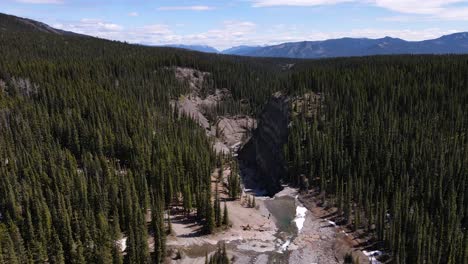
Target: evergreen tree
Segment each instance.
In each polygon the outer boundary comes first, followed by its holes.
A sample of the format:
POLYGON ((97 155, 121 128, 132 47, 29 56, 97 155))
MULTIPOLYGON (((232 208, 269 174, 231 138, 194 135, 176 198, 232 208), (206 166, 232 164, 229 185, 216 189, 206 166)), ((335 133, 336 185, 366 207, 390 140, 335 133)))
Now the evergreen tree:
POLYGON ((225 201, 224 203, 223 216, 222 225, 226 226, 229 225, 229 220, 228 209, 225 201))
POLYGON ((219 196, 220 195, 216 194, 214 207, 215 217, 215 222, 217 227, 220 227, 222 223, 221 207, 220 204, 219 196))
POLYGON ((215 217, 213 207, 211 203, 211 198, 209 194, 208 194, 206 198, 206 204, 205 221, 204 225, 205 231, 208 235, 209 234, 213 233, 215 226, 215 217))

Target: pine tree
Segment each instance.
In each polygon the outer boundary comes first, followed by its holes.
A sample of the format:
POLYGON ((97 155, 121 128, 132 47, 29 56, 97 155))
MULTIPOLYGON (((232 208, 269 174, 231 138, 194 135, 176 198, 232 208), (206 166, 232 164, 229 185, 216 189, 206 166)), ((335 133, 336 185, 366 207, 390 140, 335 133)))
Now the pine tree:
POLYGON ((232 199, 236 199, 239 197, 241 190, 240 181, 237 170, 237 167, 236 167, 233 162, 231 165, 231 172, 228 177, 228 187, 229 197, 232 199))
POLYGON ((228 264, 230 263, 229 259, 227 254, 226 247, 225 243, 223 243, 222 252, 221 263, 228 264))
POLYGON ((192 209, 192 193, 189 184, 185 184, 183 190, 183 206, 186 214, 189 215, 192 209))
MULTIPOLYGON (((121 234, 121 231, 119 223, 119 218, 117 212, 114 212, 112 224, 112 235, 114 239, 114 241, 116 241, 120 238, 121 234)), ((123 262, 123 257, 121 251, 120 245, 116 242, 113 243, 112 251, 112 255, 113 259, 112 262, 115 264, 122 264, 123 262)))
POLYGON ((167 227, 166 234, 168 235, 172 234, 172 226, 171 219, 170 210, 171 209, 167 210, 167 227))
POLYGON ((218 194, 216 194, 215 202, 214 206, 215 218, 215 222, 217 227, 220 227, 222 223, 221 209, 220 202, 218 194))
POLYGON ((163 219, 164 217, 164 213, 162 204, 159 204, 159 206, 153 206, 152 211, 152 220, 151 225, 153 230, 154 248, 153 263, 162 263, 164 259, 166 248, 166 236, 165 227, 163 219))
POLYGON ((13 242, 4 225, 0 223, 0 247, 3 251, 2 252, 3 263, 8 263, 19 264, 20 262, 15 250, 13 242))
POLYGON ((206 198, 205 197, 206 201, 205 223, 205 227, 204 225, 205 231, 208 235, 209 234, 213 233, 215 226, 214 212, 213 207, 211 204, 211 199, 209 193, 206 198))
POLYGON ((222 225, 226 226, 229 225, 229 221, 228 210, 226 203, 227 202, 224 202, 224 206, 223 215, 222 225))
POLYGON ((49 258, 51 263, 59 264, 64 263, 65 263, 65 260, 63 248, 59 238, 58 236, 54 231, 53 236, 53 243, 51 246, 50 254, 51 256, 49 258))
POLYGON ((153 262, 156 263, 162 263, 164 258, 164 254, 165 248, 163 239, 164 235, 162 234, 165 233, 161 231, 161 227, 158 225, 156 225, 154 231, 154 253, 153 262))
POLYGON ((71 255, 70 260, 71 258, 71 263, 76 264, 84 264, 86 263, 83 246, 82 245, 79 239, 73 246, 71 251, 71 255))

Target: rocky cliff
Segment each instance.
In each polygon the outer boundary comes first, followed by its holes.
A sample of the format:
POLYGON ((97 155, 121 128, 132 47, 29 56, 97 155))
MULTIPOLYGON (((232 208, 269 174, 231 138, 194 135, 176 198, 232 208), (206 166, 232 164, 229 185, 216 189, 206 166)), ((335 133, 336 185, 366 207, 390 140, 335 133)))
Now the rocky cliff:
MULTIPOLYGON (((256 182, 258 186, 262 186, 268 195, 272 195, 281 190, 281 178, 287 174, 286 167, 283 155, 283 145, 287 142, 288 138, 289 110, 289 98, 280 93, 275 93, 264 108, 258 119, 257 127, 254 131, 251 138, 242 148, 239 152, 239 158, 244 167, 252 171, 252 175, 255 179, 247 181, 244 178, 244 182, 256 182)), ((257 186, 245 186, 248 188, 254 188, 257 186)))

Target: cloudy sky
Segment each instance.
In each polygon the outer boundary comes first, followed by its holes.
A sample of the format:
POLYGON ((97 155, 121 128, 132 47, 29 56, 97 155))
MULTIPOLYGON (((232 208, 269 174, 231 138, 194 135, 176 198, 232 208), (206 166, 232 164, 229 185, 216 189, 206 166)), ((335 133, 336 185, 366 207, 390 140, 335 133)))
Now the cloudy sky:
POLYGON ((387 36, 398 37, 409 40, 418 40, 434 38, 446 34, 468 30, 468 0, 230 0, 207 0, 203 1, 181 0, 0 0, 0 12, 26 17, 41 21, 58 28, 99 37, 136 43, 156 45, 181 43, 186 44, 205 44, 221 49, 243 44, 254 45, 275 44, 285 42, 307 40, 319 40, 343 37, 365 37, 374 38, 387 36))

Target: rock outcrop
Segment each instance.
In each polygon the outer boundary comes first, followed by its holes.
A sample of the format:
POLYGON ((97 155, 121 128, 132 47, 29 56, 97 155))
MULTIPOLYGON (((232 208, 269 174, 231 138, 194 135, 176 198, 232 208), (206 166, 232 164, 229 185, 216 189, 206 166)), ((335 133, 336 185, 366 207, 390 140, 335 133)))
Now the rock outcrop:
POLYGON ((170 102, 172 106, 179 110, 179 113, 190 117, 198 123, 201 127, 205 129, 207 136, 213 140, 213 145, 214 149, 217 153, 230 154, 234 154, 249 135, 251 130, 256 127, 256 120, 250 116, 242 115, 210 116, 208 112, 232 97, 230 91, 226 89, 216 89, 202 97, 202 92, 205 79, 211 74, 207 72, 202 72, 195 69, 177 67, 174 68, 175 76, 179 81, 187 83, 191 93, 181 96, 177 99, 170 102))
MULTIPOLYGON (((252 177, 256 178, 249 182, 256 182, 258 186, 262 186, 268 195, 272 195, 281 190, 281 178, 286 175, 287 171, 283 155, 283 145, 288 141, 289 107, 289 98, 280 93, 276 93, 272 97, 263 110, 258 119, 258 124, 250 139, 242 148, 239 152, 239 158, 242 164, 249 169, 253 170, 252 177)), ((244 180, 248 188, 255 188, 255 186, 248 186, 249 180, 244 180)))

